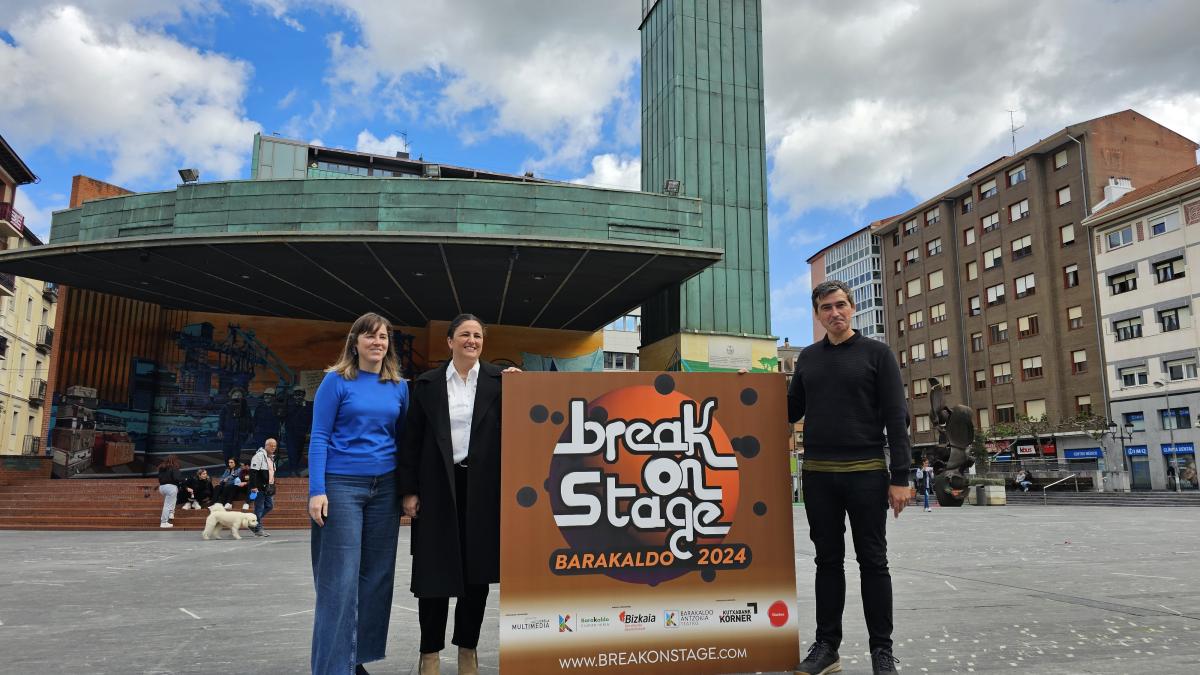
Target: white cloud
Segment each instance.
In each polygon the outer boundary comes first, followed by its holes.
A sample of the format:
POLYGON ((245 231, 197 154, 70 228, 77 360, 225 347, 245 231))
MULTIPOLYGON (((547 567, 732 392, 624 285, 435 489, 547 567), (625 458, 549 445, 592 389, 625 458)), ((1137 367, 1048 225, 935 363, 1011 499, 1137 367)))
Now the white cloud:
POLYGON ((277 107, 282 110, 291 106, 297 98, 299 94, 299 88, 291 88, 277 104, 277 107))
POLYGON ((570 182, 592 186, 628 190, 640 190, 640 173, 641 165, 639 157, 620 156, 615 154, 608 153, 594 156, 591 162, 592 172, 584 176, 570 181, 570 182))
POLYGON ((343 7, 360 29, 362 38, 352 43, 339 33, 328 40, 334 63, 330 80, 343 99, 360 105, 371 100, 394 112, 419 106, 453 129, 467 144, 497 135, 517 135, 536 143, 542 154, 525 162, 525 168, 542 171, 549 167, 577 168, 602 141, 605 119, 619 113, 623 97, 636 72, 639 46, 636 36, 637 8, 631 4, 622 12, 605 3, 576 3, 567 10, 553 0, 398 3, 391 0, 326 0, 343 7), (414 77, 434 78, 438 88, 432 101, 412 100, 414 77))
MULTIPOLYGON (((33 200, 25 189, 18 188, 15 195, 14 206, 24 217, 24 227, 36 234, 44 243, 49 240, 51 217, 53 211, 67 208, 68 204, 64 198, 62 203, 46 208, 40 208, 33 200)), ((61 194, 54 197, 63 198, 61 194)))
POLYGON ((305 28, 299 21, 287 14, 287 3, 283 0, 251 0, 252 5, 264 9, 268 12, 276 19, 288 26, 299 32, 304 32, 305 28))
POLYGON ((407 152, 408 148, 407 142, 403 137, 396 134, 392 134, 383 139, 376 138, 370 131, 364 129, 357 136, 355 149, 360 152, 365 152, 378 155, 394 156, 398 152, 407 152))
POLYGON ((785 203, 788 217, 815 207, 854 209, 871 200, 906 191, 924 199, 962 180, 968 172, 1010 151, 1008 109, 1020 109, 1017 148, 1025 147, 1065 126, 1130 107, 1190 138, 1200 138, 1200 82, 1193 76, 1200 54, 1193 27, 1200 23, 1200 4, 1187 0, 1153 0, 1136 3, 1099 3, 1077 0, 1048 3, 1007 0, 964 2, 869 0, 835 3, 764 0, 764 68, 772 194, 785 203))
POLYGON ((49 145, 60 151, 102 153, 112 159, 112 173, 107 179, 119 184, 170 183, 178 166, 197 166, 207 178, 239 177, 248 158, 251 139, 260 126, 245 116, 243 102, 252 69, 247 63, 186 46, 163 32, 141 25, 100 20, 74 7, 56 7, 44 12, 27 12, 6 28, 14 44, 0 42, 0 88, 23 95, 0 97, 0 109, 9 133, 21 137, 26 146, 49 145))

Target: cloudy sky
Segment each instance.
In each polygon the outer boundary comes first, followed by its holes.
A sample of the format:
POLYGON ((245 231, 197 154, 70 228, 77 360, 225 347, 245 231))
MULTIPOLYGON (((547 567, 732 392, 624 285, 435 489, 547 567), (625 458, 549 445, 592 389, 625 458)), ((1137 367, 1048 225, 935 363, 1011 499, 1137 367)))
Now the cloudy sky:
MULTIPOLYGON (((180 166, 197 166, 205 179, 248 178, 251 138, 256 131, 385 154, 403 148, 437 161, 636 189, 639 183, 639 2, 565 2, 550 0, 195 0, 189 4, 144 0, 6 0, 0 27, 0 131, 42 181, 21 189, 17 205, 37 233, 46 234, 51 211, 66 206, 72 174, 83 173, 138 190, 170 188, 180 166)), ((774 333, 801 343, 811 338, 807 256, 868 222, 907 208, 1011 149, 1008 110, 1016 110, 1019 148, 1074 122, 1132 107, 1192 139, 1200 139, 1199 4, 1193 0, 971 0, 763 0, 774 333)))

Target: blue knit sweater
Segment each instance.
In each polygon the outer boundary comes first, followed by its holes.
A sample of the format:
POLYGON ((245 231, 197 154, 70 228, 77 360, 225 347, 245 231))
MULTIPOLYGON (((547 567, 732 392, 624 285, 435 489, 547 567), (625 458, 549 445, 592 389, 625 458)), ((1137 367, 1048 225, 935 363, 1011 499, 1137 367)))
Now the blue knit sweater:
POLYGON ((326 374, 315 396, 309 452, 309 496, 325 495, 325 474, 378 476, 396 469, 397 438, 401 439, 409 401, 408 382, 392 383, 380 382, 377 374, 360 371, 356 379, 348 380, 333 372, 326 374))

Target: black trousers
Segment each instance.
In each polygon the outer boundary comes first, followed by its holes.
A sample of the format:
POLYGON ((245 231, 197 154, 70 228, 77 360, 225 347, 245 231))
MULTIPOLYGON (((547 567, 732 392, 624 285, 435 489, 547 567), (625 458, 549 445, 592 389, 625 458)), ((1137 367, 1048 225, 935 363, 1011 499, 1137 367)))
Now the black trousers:
MULTIPOLYGON (((462 648, 473 649, 477 647, 490 585, 466 583, 463 595, 457 598, 455 613, 455 622, 452 643, 462 648)), ((420 653, 440 652, 445 646, 445 633, 448 614, 448 598, 418 598, 419 621, 421 630, 420 653)), ((465 576, 467 567, 465 557, 467 549, 465 519, 468 472, 466 467, 455 465, 456 498, 460 547, 464 559, 460 564, 465 576)))
POLYGON ((842 623, 846 586, 844 570, 845 544, 845 521, 849 515, 853 543, 860 570, 862 600, 871 649, 892 647, 893 605, 891 579, 887 561, 886 528, 889 476, 885 470, 842 473, 805 471, 803 475, 804 504, 812 542, 815 548, 816 639, 830 644, 836 649, 842 641, 842 623))

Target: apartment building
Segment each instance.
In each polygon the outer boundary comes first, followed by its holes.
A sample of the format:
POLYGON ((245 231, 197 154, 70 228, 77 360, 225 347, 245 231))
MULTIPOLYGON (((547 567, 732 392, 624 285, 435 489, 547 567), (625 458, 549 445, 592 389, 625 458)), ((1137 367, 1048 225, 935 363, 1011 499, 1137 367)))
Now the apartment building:
POLYGON ((641 346, 641 307, 633 309, 605 326, 603 333, 603 370, 608 371, 639 371, 639 350, 641 346))
MULTIPOLYGON (((813 255, 807 261, 810 266, 810 277, 813 287, 825 280, 838 280, 846 282, 850 286, 856 310, 852 320, 852 328, 862 335, 881 341, 885 339, 884 316, 884 300, 880 240, 876 233, 890 218, 873 222, 813 255)), ((825 329, 814 319, 813 324, 813 343, 825 337, 825 329)))
POLYGON ((1194 319, 1200 309, 1200 286, 1193 272, 1200 268, 1200 166, 1192 168, 1114 199, 1082 222, 1093 237, 1096 264, 1094 274, 1105 353, 1104 374, 1111 401, 1109 417, 1124 432, 1116 451, 1124 454, 1133 489, 1175 489, 1175 475, 1182 489, 1198 489, 1195 448, 1200 436, 1195 424, 1200 413, 1200 381, 1197 371, 1200 354, 1200 328, 1194 319))
MULTIPOLYGON (((49 357, 54 337, 54 304, 57 300, 59 289, 54 285, 0 272, 0 455, 43 455, 41 440, 44 407, 47 403, 47 385, 49 357)), ((42 245, 40 239, 25 227, 23 215, 14 207, 17 188, 38 179, 5 140, 0 136, 0 240, 5 250, 42 245)))
POLYGON ((1197 144, 1130 109, 1067 127, 1012 156, 1003 157, 971 173, 967 179, 895 218, 879 230, 884 261, 886 336, 900 363, 909 399, 915 454, 937 441, 929 418, 928 383, 934 378, 950 390, 950 400, 975 410, 977 429, 1017 421, 1019 416, 1048 420, 1053 429, 1040 446, 1018 442, 1016 451, 1001 458, 1042 458, 1095 463, 1106 456, 1097 441, 1071 422, 1106 414, 1099 332, 1090 249, 1080 224, 1102 195, 1108 176, 1125 176, 1135 185, 1145 185, 1195 165, 1197 144))

